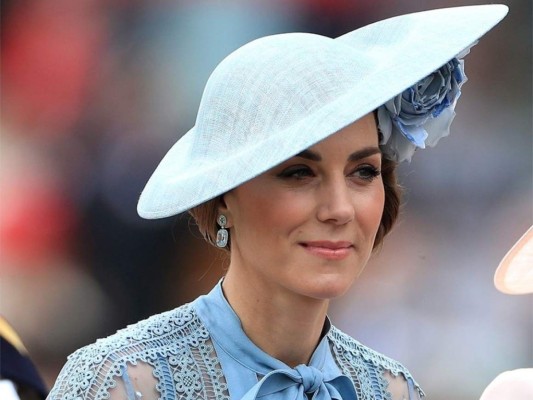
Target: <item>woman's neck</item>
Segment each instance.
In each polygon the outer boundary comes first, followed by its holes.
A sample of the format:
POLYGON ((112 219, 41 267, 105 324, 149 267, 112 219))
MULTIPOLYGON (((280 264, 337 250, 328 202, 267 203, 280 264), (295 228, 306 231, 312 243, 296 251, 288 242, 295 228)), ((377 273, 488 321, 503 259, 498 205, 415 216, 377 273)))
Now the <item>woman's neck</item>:
POLYGON ((257 346, 270 355, 292 367, 302 364, 307 364, 320 340, 326 316, 328 305, 328 300, 314 299, 298 295, 280 288, 265 287, 265 283, 247 276, 245 281, 230 268, 223 282, 223 288, 226 298, 240 319, 244 330, 247 335, 257 346))

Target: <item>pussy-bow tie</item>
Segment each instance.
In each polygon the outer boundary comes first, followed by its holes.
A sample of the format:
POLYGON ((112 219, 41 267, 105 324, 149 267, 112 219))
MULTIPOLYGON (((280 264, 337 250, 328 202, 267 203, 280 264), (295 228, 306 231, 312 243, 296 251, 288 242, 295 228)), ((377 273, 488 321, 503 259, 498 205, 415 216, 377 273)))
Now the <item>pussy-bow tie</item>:
POLYGON ((318 369, 312 366, 300 365, 293 369, 283 369, 272 371, 266 375, 243 396, 242 400, 252 400, 256 399, 267 400, 308 400, 310 395, 312 400, 353 400, 357 398, 353 384, 347 376, 343 375, 339 375, 330 379, 325 379, 323 373, 318 369))

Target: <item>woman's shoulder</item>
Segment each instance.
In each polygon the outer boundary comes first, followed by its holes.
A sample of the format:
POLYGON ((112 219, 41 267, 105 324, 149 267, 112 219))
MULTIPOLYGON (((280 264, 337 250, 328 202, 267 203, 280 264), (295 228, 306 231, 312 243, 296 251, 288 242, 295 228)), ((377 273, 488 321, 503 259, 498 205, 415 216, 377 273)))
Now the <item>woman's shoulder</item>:
POLYGON ((116 360, 126 359, 133 362, 138 358, 143 361, 148 358, 167 349, 169 344, 174 344, 178 346, 185 346, 190 342, 191 338, 203 334, 207 335, 207 331, 201 332, 203 327, 199 321, 193 308, 190 303, 175 309, 155 315, 119 330, 114 334, 101 339, 76 351, 68 357, 68 360, 79 359, 85 360, 90 363, 96 363, 105 358, 116 360))
MULTIPOLYGON (((397 361, 381 353, 366 346, 340 330, 336 327, 332 326, 328 335, 332 348, 332 350, 337 362, 343 371, 349 375, 352 370, 358 377, 365 376, 369 377, 368 386, 373 386, 376 381, 380 382, 381 390, 389 389, 389 391, 404 392, 403 397, 411 399, 416 399, 424 397, 424 393, 414 379, 407 368, 397 361), (374 374, 376 379, 371 379, 374 374), (363 370, 367 372, 361 374, 363 370)), ((393 395, 392 398, 398 398, 393 395)))
POLYGON ((379 367, 389 370, 392 374, 396 376, 401 373, 410 376, 409 372, 401 363, 378 352, 364 345, 344 332, 333 326, 332 327, 329 334, 330 341, 335 348, 343 353, 348 360, 359 359, 369 362, 379 367))
POLYGON ((66 399, 85 398, 93 400, 108 398, 108 393, 110 389, 117 386, 117 378, 127 376, 132 366, 141 366, 140 370, 149 372, 145 375, 151 375, 158 361, 165 360, 172 354, 177 354, 182 350, 209 338, 209 334, 196 315, 192 304, 187 304, 176 309, 152 316, 118 331, 114 334, 81 348, 70 355, 57 380, 50 394, 50 399, 66 399))

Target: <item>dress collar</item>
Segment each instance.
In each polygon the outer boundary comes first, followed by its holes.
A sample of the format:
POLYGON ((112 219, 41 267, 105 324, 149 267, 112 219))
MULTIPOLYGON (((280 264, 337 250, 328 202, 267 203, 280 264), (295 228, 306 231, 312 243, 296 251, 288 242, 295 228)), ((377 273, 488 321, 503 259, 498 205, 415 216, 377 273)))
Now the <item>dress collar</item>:
MULTIPOLYGON (((274 370, 291 368, 288 365, 266 353, 253 343, 245 333, 239 318, 226 299, 223 293, 221 280, 208 294, 200 297, 195 301, 195 309, 200 319, 204 323, 212 338, 218 345, 225 352, 237 362, 258 374, 263 376, 274 370)), ((337 376, 340 371, 331 354, 327 336, 332 326, 327 316, 322 338, 314 352, 308 365, 316 368, 323 372, 325 378, 337 376)))

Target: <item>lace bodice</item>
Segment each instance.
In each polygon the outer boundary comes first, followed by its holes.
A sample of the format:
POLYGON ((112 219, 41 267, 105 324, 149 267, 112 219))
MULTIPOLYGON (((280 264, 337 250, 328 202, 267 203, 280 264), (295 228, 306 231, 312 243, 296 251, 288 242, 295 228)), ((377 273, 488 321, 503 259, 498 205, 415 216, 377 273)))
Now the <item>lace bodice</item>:
MULTIPOLYGON (((150 318, 128 327, 107 338, 100 340, 73 353, 62 370, 49 396, 49 400, 92 400, 115 399, 141 400, 185 400, 194 399, 211 400, 240 399, 269 372, 278 368, 289 368, 284 364, 264 353, 249 340, 242 330, 238 318, 224 298, 219 284, 209 295, 201 297, 194 302, 150 318)), ((371 400, 422 399, 423 393, 405 368, 400 364, 363 345, 331 325, 327 334, 317 348, 310 363, 322 371, 325 376, 344 375, 351 379, 358 400, 371 400)))

